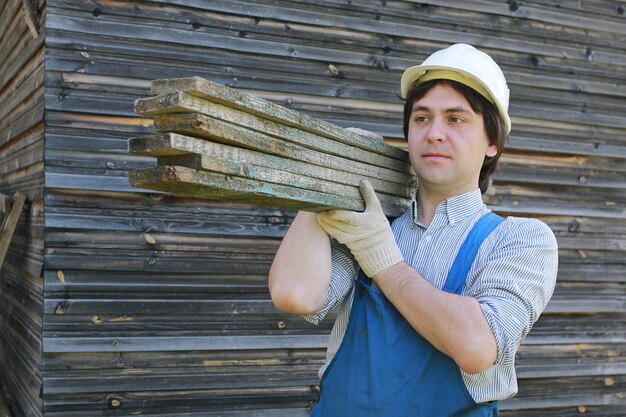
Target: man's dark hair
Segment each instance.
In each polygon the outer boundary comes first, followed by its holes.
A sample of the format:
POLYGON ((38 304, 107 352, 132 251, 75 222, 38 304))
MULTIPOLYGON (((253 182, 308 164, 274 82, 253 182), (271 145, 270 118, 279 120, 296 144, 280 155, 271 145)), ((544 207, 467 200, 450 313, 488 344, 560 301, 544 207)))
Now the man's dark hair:
POLYGON ((414 102, 422 98, 435 86, 439 84, 448 85, 464 96, 469 103, 473 111, 482 115, 486 133, 490 145, 496 145, 497 149, 497 154, 492 157, 485 157, 479 176, 479 188, 483 194, 487 191, 490 176, 494 173, 508 137, 505 125, 498 111, 494 105, 479 93, 467 86, 456 81, 441 79, 435 79, 413 87, 409 91, 405 100, 404 111, 403 129, 405 139, 408 140, 408 132, 410 119, 414 102))

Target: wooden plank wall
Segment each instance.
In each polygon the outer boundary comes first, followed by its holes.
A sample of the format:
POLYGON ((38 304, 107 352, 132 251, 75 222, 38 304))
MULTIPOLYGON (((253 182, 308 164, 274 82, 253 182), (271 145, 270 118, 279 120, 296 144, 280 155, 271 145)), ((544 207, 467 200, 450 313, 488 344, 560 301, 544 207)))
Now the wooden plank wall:
POLYGON ((43 92, 44 72, 44 1, 30 1, 26 10, 21 0, 0 1, 0 193, 11 195, 18 191, 24 194, 27 198, 0 272, 0 385, 4 391, 7 403, 13 411, 14 416, 41 416, 42 401, 40 396, 42 381, 41 365, 43 298, 43 238, 44 130, 43 118, 44 108, 43 92))
POLYGON ((265 208, 181 199, 130 189, 126 176, 127 170, 154 166, 154 160, 126 154, 126 139, 154 131, 147 120, 133 114, 132 100, 148 95, 150 79, 198 76, 232 86, 343 126, 357 126, 383 135, 392 143, 402 145, 398 87, 401 70, 454 41, 472 43, 493 55, 508 75, 511 91, 512 138, 487 200, 491 207, 504 214, 537 216, 548 223, 559 237, 561 266, 554 300, 519 352, 520 395, 502 403, 502 416, 613 416, 626 414, 626 35, 625 4, 613 1, 432 1, 428 2, 337 0, 176 1, 48 0, 46 21, 45 284, 43 367, 45 416, 117 415, 135 413, 164 416, 304 416, 317 394, 316 370, 322 362, 330 322, 314 328, 298 318, 279 314, 271 305, 264 282, 273 254, 294 213, 265 208))

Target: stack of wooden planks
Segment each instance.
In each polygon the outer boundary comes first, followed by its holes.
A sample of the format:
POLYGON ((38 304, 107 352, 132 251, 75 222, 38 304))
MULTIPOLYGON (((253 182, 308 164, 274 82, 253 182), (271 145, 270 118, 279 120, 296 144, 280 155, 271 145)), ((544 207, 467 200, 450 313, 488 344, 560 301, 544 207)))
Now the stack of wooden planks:
POLYGON ((365 205, 357 187, 361 179, 368 179, 376 191, 386 214, 391 217, 400 215, 408 206, 413 179, 406 151, 387 144, 380 138, 340 127, 225 86, 197 77, 157 80, 152 82, 151 97, 136 100, 135 112, 152 118, 158 134, 129 139, 129 153, 156 156, 158 162, 155 168, 131 171, 128 179, 134 187, 168 192, 183 196, 229 200, 310 211, 319 211, 337 208, 362 211, 365 205))

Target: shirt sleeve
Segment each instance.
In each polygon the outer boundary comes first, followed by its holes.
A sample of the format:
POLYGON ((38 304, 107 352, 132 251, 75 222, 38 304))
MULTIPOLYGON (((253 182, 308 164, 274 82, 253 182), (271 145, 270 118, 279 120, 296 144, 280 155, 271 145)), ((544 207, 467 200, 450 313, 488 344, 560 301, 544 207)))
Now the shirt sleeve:
POLYGON ((304 319, 314 324, 319 324, 326 316, 329 312, 333 311, 339 307, 353 286, 358 270, 358 265, 348 248, 332 238, 331 241, 332 265, 332 275, 329 287, 327 292, 326 301, 322 309, 315 313, 303 316, 304 319))
POLYGON ((486 261, 479 266, 478 277, 466 293, 478 301, 485 317, 495 336, 498 351, 496 365, 513 366, 517 349, 545 308, 553 293, 556 281, 558 262, 558 251, 556 239, 549 227, 539 220, 509 217, 501 226, 510 228, 487 255, 486 261))

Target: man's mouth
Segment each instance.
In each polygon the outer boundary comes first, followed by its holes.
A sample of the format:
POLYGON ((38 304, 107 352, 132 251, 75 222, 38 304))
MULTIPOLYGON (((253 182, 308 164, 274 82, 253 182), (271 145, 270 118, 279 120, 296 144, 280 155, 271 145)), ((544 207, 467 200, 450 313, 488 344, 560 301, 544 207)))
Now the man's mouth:
POLYGON ((435 159, 448 159, 451 157, 447 155, 442 153, 434 152, 431 152, 422 154, 423 159, 424 158, 435 159))

